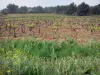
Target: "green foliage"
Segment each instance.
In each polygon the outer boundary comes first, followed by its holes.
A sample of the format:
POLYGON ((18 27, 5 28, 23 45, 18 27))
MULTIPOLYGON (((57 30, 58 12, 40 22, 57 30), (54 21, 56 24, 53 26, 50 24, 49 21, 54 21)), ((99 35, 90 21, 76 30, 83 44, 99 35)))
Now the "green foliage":
POLYGON ((74 14, 77 10, 77 8, 75 4, 73 3, 71 3, 68 7, 66 15, 67 14, 71 15, 74 14))
POLYGON ((22 13, 28 13, 28 7, 24 6, 22 6, 19 8, 19 12, 22 13))
POLYGON ((28 27, 30 28, 34 28, 36 26, 33 24, 29 24, 28 27))
POLYGON ((7 9, 2 9, 1 12, 1 14, 5 15, 9 14, 7 12, 7 9))
MULTIPOLYGON (((74 75, 84 75, 88 74, 93 75, 99 75, 100 73, 99 69, 100 69, 100 50, 100 42, 97 42, 91 39, 87 45, 79 45, 74 39, 73 42, 66 41, 60 42, 62 43, 57 43, 53 41, 43 41, 37 40, 33 38, 26 38, 28 39, 20 40, 14 40, 0 41, 0 74, 3 75, 74 75)), ((67 40, 71 40, 73 39, 69 39, 67 40)))
POLYGON ((53 57, 52 55, 57 58, 61 57, 72 56, 73 53, 80 55, 83 54, 83 56, 97 56, 95 55, 99 54, 99 50, 100 46, 99 48, 100 43, 96 42, 97 43, 93 42, 93 43, 91 42, 87 44, 89 45, 81 45, 77 44, 76 40, 75 40, 71 38, 68 39, 67 37, 67 41, 64 41, 59 44, 58 44, 53 41, 50 42, 46 41, 42 41, 36 40, 33 38, 29 39, 28 37, 28 39, 20 40, 9 40, 6 42, 1 41, 3 42, 1 43, 0 44, 1 48, 5 50, 7 49, 12 50, 15 48, 15 49, 19 49, 25 51, 23 52, 29 53, 33 55, 43 57, 47 57, 51 58, 53 57))
POLYGON ((9 4, 8 6, 7 4, 8 13, 17 13, 18 11, 18 7, 20 7, 14 4, 9 4))
POLYGON ((90 8, 88 4, 85 4, 84 2, 82 3, 79 5, 78 4, 77 10, 77 14, 80 16, 84 16, 89 15, 90 8))
POLYGON ((86 5, 84 2, 82 3, 77 6, 75 5, 77 4, 72 3, 68 5, 61 5, 60 7, 60 5, 53 7, 54 6, 42 8, 44 7, 41 6, 29 7, 29 8, 26 6, 21 6, 20 9, 17 5, 13 4, 8 4, 6 8, 2 10, 4 14, 5 13, 55 13, 59 14, 74 15, 84 16, 87 15, 100 15, 100 4, 90 7, 87 3, 86 5))
POLYGON ((100 15, 100 4, 97 5, 92 7, 91 8, 91 14, 95 14, 100 15))

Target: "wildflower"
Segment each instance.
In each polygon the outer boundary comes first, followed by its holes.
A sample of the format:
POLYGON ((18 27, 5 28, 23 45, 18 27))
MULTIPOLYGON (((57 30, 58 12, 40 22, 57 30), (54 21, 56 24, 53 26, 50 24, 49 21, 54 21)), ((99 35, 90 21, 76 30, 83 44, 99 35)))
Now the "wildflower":
POLYGON ((12 70, 7 70, 7 73, 10 73, 11 71, 12 70))
POLYGON ((74 40, 76 37, 77 36, 73 36, 74 40))
POLYGON ((71 35, 68 35, 72 38, 76 39, 76 35, 69 34, 71 35))
POLYGON ((52 36, 48 36, 50 37, 47 39, 52 40, 52 36))

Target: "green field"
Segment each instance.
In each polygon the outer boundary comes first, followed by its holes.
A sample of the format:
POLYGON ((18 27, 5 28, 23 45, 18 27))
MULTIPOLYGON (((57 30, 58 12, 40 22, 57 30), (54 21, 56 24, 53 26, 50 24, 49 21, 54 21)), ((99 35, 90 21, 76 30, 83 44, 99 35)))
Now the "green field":
POLYGON ((1 40, 0 43, 0 75, 87 75, 85 74, 94 75, 99 75, 100 73, 100 49, 100 43, 92 40, 91 43, 89 43, 85 45, 79 45, 76 41, 71 39, 70 42, 65 41, 65 42, 56 43, 53 41, 43 41, 37 40, 33 38, 26 38, 28 39, 18 40, 6 40, 8 41, 1 40))
POLYGON ((100 22, 100 16, 84 16, 80 17, 76 16, 69 16, 53 14, 11 14, 6 16, 0 17, 0 33, 0 75, 100 75, 100 38, 99 33, 100 35, 100 30, 95 29, 94 27, 99 27, 100 22), (88 27, 93 26, 92 29, 88 27), (32 31, 34 31, 34 35, 33 36, 32 31))

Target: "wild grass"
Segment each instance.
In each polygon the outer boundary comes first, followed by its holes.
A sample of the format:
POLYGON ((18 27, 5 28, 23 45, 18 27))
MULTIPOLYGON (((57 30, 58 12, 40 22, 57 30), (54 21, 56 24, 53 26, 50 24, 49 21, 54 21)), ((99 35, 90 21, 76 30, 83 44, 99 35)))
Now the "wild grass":
POLYGON ((53 41, 47 41, 37 40, 33 38, 29 39, 19 40, 12 40, 10 39, 6 41, 1 40, 0 43, 0 75, 100 75, 100 43, 96 41, 90 41, 91 43, 81 45, 76 42, 76 40, 73 40, 73 42, 64 41, 59 43, 57 43, 53 41))
POLYGON ((30 39, 29 37, 28 39, 20 40, 12 40, 10 39, 6 41, 1 41, 0 44, 0 48, 2 48, 6 51, 7 50, 11 50, 18 49, 30 54, 34 56, 44 57, 48 57, 50 58, 54 57, 57 58, 71 56, 74 54, 74 55, 78 55, 76 54, 83 56, 98 56, 100 52, 100 43, 92 40, 88 42, 90 43, 86 44, 81 44, 81 45, 76 42, 76 40, 65 41, 59 42, 61 43, 57 43, 54 41, 47 41, 37 40, 33 38, 30 39))

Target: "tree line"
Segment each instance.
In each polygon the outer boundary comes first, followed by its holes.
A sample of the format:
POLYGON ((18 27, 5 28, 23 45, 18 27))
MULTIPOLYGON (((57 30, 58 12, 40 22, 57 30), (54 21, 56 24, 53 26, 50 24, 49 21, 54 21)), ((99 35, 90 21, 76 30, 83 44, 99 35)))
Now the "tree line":
POLYGON ((8 4, 6 8, 1 10, 1 13, 5 14, 10 13, 10 14, 14 13, 12 14, 17 13, 55 13, 59 14, 74 15, 82 16, 93 15, 100 15, 100 4, 94 6, 90 6, 84 2, 83 2, 77 6, 75 3, 72 3, 68 5, 63 5, 59 6, 58 4, 58 6, 54 6, 53 8, 53 6, 49 7, 44 7, 44 8, 41 6, 31 7, 23 6, 19 7, 18 5, 12 4, 8 4))

